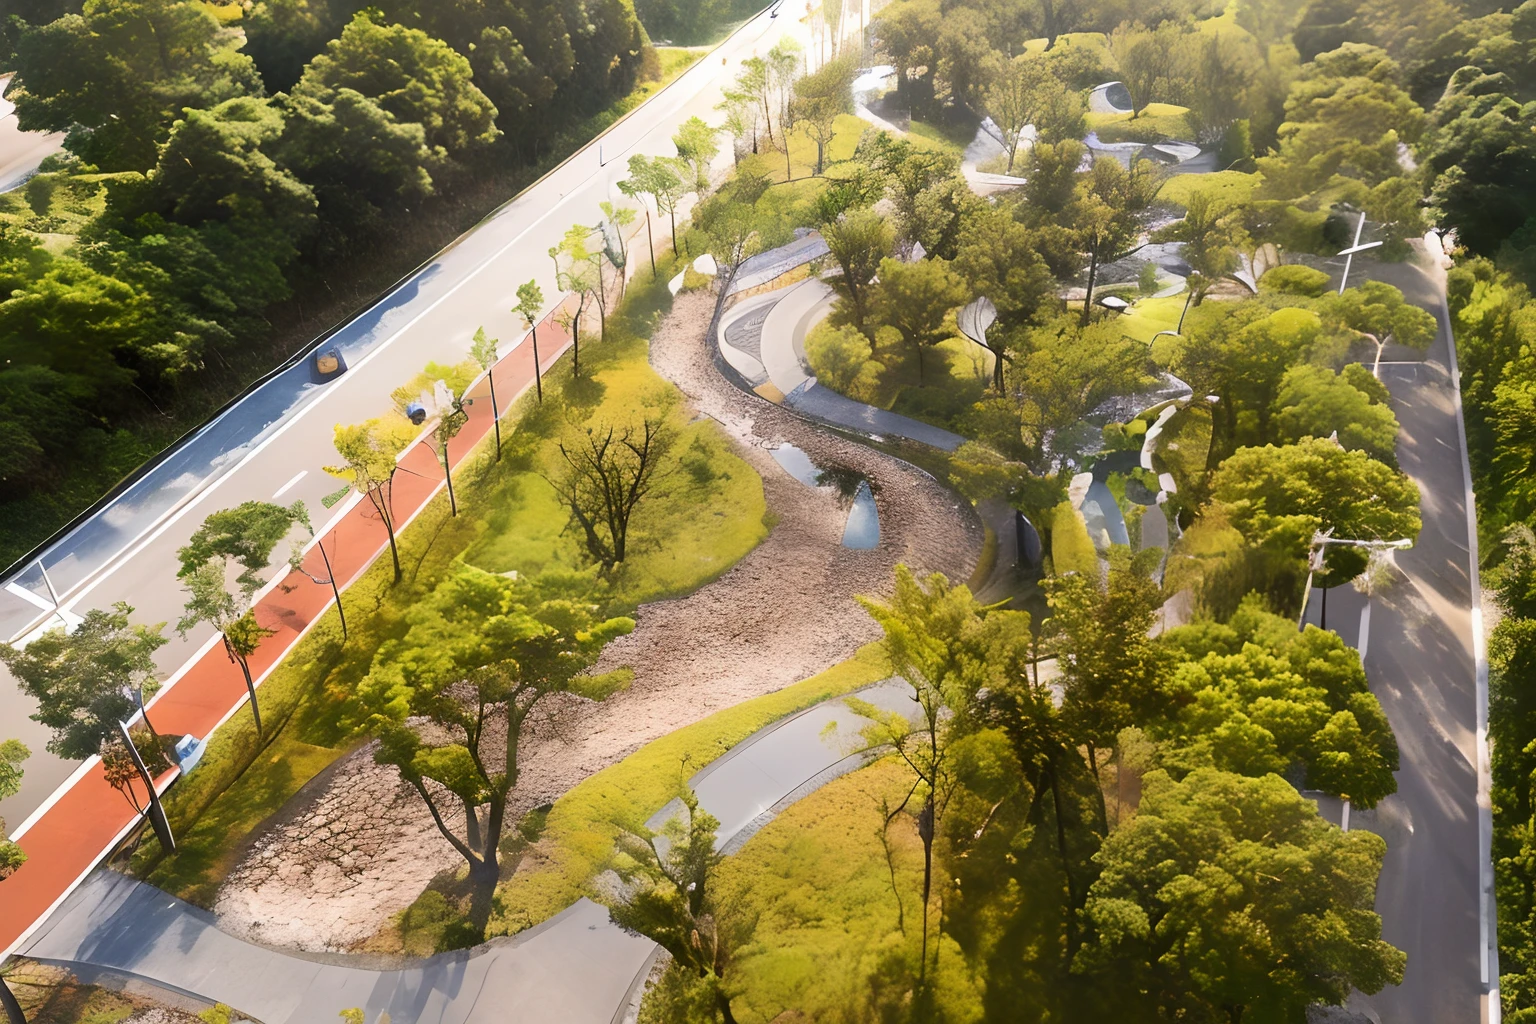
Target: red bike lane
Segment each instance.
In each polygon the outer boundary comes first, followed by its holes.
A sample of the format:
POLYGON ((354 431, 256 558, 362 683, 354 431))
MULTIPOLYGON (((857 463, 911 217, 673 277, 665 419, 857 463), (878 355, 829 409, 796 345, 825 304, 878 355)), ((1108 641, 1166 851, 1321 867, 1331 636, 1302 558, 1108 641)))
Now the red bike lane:
MULTIPOLYGON (((25 938, 141 819, 122 794, 106 782, 100 762, 95 760, 61 787, 16 840, 29 860, 0 885, 0 960, 16 949, 25 938)), ((218 642, 200 652, 149 704, 156 729, 165 735, 206 737, 249 701, 242 673, 218 642)), ((259 624, 274 631, 248 660, 258 686, 334 601, 330 586, 289 570, 253 606, 259 624)), ((320 538, 342 589, 355 580, 387 550, 388 537, 375 508, 367 498, 357 502, 320 538)), ((444 485, 443 467, 436 453, 420 440, 403 454, 390 491, 398 532, 403 531, 444 485)), ((503 415, 534 382, 533 347, 524 340, 492 368, 503 415)), ((450 446, 450 464, 461 465, 492 428, 488 381, 483 377, 470 390, 469 420, 450 446)), ((570 348, 570 336, 555 320, 559 306, 539 324, 541 369, 545 372, 570 348)), ((322 553, 311 546, 302 566, 312 577, 326 578, 322 553)), ((178 776, 173 768, 156 781, 162 793, 178 776)))

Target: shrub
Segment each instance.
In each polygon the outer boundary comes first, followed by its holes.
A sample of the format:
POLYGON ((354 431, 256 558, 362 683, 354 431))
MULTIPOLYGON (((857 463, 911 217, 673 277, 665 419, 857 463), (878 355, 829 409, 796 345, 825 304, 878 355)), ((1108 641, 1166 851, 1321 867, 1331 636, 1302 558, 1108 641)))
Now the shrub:
POLYGON ((873 391, 876 376, 882 365, 871 360, 872 348, 866 336, 850 324, 836 327, 824 322, 812 330, 805 340, 806 355, 819 381, 836 391, 858 398, 873 391))
POLYGON ((1249 120, 1239 119, 1232 122, 1227 128, 1223 136, 1218 155, 1218 166, 1225 169, 1251 170, 1253 155, 1249 120))
POLYGON ((1057 505, 1054 511, 1051 539, 1051 552, 1054 574, 1059 575, 1075 572, 1096 577, 1099 571, 1098 556, 1081 517, 1068 500, 1057 505))
POLYGON ((1286 265, 1273 268, 1263 275, 1259 283, 1261 291, 1309 297, 1320 297, 1328 289, 1330 278, 1325 272, 1301 265, 1286 265))

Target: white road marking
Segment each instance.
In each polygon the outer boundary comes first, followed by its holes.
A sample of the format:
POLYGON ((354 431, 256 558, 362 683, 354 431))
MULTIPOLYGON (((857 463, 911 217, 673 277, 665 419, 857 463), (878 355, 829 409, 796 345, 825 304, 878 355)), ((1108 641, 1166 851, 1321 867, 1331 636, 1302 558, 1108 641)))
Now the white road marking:
POLYGON ((55 606, 27 589, 12 582, 6 585, 5 589, 9 592, 46 612, 53 612, 55 606))
POLYGON ((308 470, 302 470, 276 491, 273 495, 274 501, 298 483, 303 477, 307 475, 308 470))

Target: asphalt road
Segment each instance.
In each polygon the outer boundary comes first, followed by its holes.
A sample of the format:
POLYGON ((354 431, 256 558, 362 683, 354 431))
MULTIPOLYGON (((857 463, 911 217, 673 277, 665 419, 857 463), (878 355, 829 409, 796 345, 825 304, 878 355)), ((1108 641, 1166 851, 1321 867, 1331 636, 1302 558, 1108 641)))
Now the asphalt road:
POLYGON ((3 98, 3 92, 8 88, 12 75, 0 76, 0 193, 12 190, 23 184, 36 170, 42 160, 60 150, 64 139, 64 133, 22 132, 13 113, 14 105, 3 98))
MULTIPOLYGON (((596 224, 601 200, 627 202, 615 185, 626 176, 630 154, 674 155, 671 136, 692 115, 718 125, 723 118, 714 108, 744 59, 765 51, 786 34, 806 38, 807 28, 789 16, 773 18, 765 11, 654 97, 439 254, 432 262, 334 336, 350 367, 343 376, 328 384, 313 384, 306 364, 280 375, 205 428, 193 444, 101 513, 46 558, 53 587, 59 591, 66 614, 128 601, 140 622, 175 622, 184 599, 175 578, 175 553, 207 514, 249 500, 305 500, 321 527, 321 499, 341 486, 322 469, 336 458, 331 441, 334 424, 357 422, 389 410, 391 391, 430 361, 457 362, 467 357, 471 337, 479 326, 503 340, 502 353, 524 342, 524 332, 511 312, 518 284, 536 278, 552 308, 561 298, 547 253, 573 223, 596 224)), ((21 794, 0 803, 0 816, 19 826, 77 766, 43 752, 48 733, 27 718, 34 708, 0 667, 0 731, 26 741, 34 750, 21 794)), ((0 593, 0 635, 6 638, 35 618, 48 592, 37 572, 13 582, 32 595, 32 604, 12 590, 0 593)), ((189 660, 213 634, 207 627, 167 643, 156 659, 163 676, 189 660)), ((665 235, 665 218, 655 218, 658 235, 665 235)), ((729 146, 718 161, 729 165, 729 146)))
MULTIPOLYGON (((1466 500, 1465 452, 1457 424, 1457 395, 1440 283, 1414 266, 1356 264, 1356 271, 1401 287, 1409 299, 1435 313, 1442 327, 1427 353, 1389 352, 1380 374, 1390 390, 1402 430, 1397 448, 1401 467, 1421 488, 1423 529, 1414 547, 1395 556, 1403 578, 1374 601, 1365 668, 1397 735, 1402 754, 1397 793, 1371 812, 1354 811, 1350 825, 1378 831, 1389 843, 1376 897, 1385 939, 1408 953, 1404 983, 1367 998, 1357 994, 1350 1006, 1385 1024, 1489 1021, 1484 970, 1494 971, 1485 943, 1492 930, 1483 922, 1480 829, 1487 826, 1479 807, 1478 695, 1473 648, 1472 583, 1466 500)), ((1330 622, 1348 637, 1359 629, 1355 622, 1330 622)))

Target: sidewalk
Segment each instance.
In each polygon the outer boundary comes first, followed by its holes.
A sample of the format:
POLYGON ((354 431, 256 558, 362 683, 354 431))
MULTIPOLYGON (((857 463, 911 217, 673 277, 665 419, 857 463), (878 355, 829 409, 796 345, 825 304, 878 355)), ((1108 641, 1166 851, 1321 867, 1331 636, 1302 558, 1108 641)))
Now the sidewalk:
POLYGON ((915 419, 862 403, 819 385, 805 364, 804 340, 809 331, 830 310, 832 291, 821 279, 812 278, 787 288, 779 297, 754 308, 752 313, 726 322, 720 333, 731 330, 731 338, 715 337, 728 361, 751 382, 757 376, 742 364, 760 364, 763 375, 783 397, 781 404, 810 418, 835 427, 877 437, 903 437, 947 451, 954 451, 966 440, 953 433, 915 419), (741 359, 740 353, 755 354, 752 359, 741 359))
MULTIPOLYGON (((88 762, 12 835, 30 859, 0 886, 0 959, 9 954, 134 826, 139 817, 105 780, 98 758, 88 762)), ((150 704, 156 728, 164 735, 206 737, 248 701, 242 675, 214 639, 165 685, 150 704)), ((260 624, 275 631, 248 661, 258 685, 332 604, 331 588, 290 572, 278 578, 282 585, 269 587, 253 609, 260 624)), ((362 574, 387 547, 387 535, 369 500, 357 502, 321 537, 343 588, 362 574)), ((391 491, 398 532, 404 529, 444 484, 440 460, 424 443, 416 443, 403 456, 391 491)), ((508 410, 533 382, 532 346, 520 341, 494 368, 502 410, 508 410)), ((469 406, 469 419, 449 450, 454 465, 461 465, 491 428, 491 402, 482 399, 469 406)), ((540 362, 546 373, 571 344, 569 337, 554 320, 558 307, 542 322, 540 362)), ((324 579, 325 568, 320 553, 311 548, 304 569, 324 579)), ((484 378, 469 394, 488 399, 489 386, 484 378)), ((176 776, 173 769, 156 782, 162 792, 176 776)))
MULTIPOLYGON (((509 1021, 611 1024, 631 1006, 657 947, 650 940, 627 933, 612 922, 606 909, 584 897, 552 919, 510 938, 500 938, 475 949, 437 955, 397 970, 374 970, 356 965, 362 958, 300 956, 252 944, 221 932, 212 914, 117 873, 101 869, 91 876, 44 925, 24 950, 29 957, 61 965, 86 964, 136 976, 209 1000, 222 1002, 267 1024, 334 1024, 342 1010, 358 1006, 372 1022, 385 1012, 402 1024, 486 1024, 509 1021)), ((844 773, 869 763, 858 734, 866 722, 838 696, 774 723, 742 741, 689 779, 704 809, 722 821, 717 835, 722 852, 734 853, 779 811, 844 773)), ((914 712, 910 686, 895 677, 851 694, 889 711, 914 712)), ((650 818, 646 826, 659 830, 682 806, 675 799, 650 818)))

